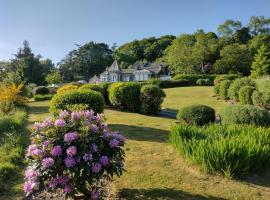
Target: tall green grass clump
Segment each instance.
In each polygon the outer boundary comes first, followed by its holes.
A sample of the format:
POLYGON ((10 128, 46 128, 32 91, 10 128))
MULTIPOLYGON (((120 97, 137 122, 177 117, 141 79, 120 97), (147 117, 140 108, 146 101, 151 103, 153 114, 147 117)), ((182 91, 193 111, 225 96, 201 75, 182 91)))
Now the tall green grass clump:
POLYGON ((185 158, 197 164, 207 171, 213 173, 219 173, 229 177, 240 177, 265 170, 265 169, 269 168, 270 162, 270 129, 267 128, 257 127, 253 125, 212 125, 202 128, 194 126, 190 126, 185 124, 180 124, 171 128, 170 141, 185 158))

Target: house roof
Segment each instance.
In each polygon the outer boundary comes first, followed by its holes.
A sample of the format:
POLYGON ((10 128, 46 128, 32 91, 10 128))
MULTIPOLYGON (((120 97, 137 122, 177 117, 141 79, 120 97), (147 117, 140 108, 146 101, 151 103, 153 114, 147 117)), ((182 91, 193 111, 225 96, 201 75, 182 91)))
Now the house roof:
POLYGON ((163 70, 165 67, 165 65, 156 63, 151 63, 144 69, 146 69, 154 73, 155 74, 159 74, 162 70, 163 72, 163 70))
POLYGON ((108 71, 121 71, 121 69, 118 65, 117 61, 116 59, 108 69, 108 71))
POLYGON ((94 76, 93 77, 89 79, 89 83, 93 83, 101 81, 100 80, 96 75, 94 76))
POLYGON ((125 74, 131 74, 135 71, 137 70, 134 69, 122 69, 122 73, 125 74))
POLYGON ((132 73, 144 73, 142 72, 146 73, 150 73, 152 72, 146 69, 142 69, 140 70, 136 70, 132 73))

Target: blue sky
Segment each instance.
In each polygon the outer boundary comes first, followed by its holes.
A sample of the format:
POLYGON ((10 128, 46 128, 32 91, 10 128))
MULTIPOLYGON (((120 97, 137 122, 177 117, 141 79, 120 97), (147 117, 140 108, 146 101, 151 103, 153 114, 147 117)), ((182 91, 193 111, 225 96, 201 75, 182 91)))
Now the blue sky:
POLYGON ((9 60, 25 39, 29 41, 34 53, 39 53, 45 58, 50 58, 55 62, 60 61, 69 51, 74 49, 76 44, 83 44, 89 41, 104 42, 111 46, 113 43, 122 44, 137 39, 153 36, 157 37, 166 34, 180 35, 182 33, 191 33, 202 27, 206 31, 216 31, 217 26, 222 23, 227 19, 232 19, 239 20, 245 25, 252 15, 258 16, 263 15, 270 18, 270 0, 165 0, 0 0, 0 60, 9 60))

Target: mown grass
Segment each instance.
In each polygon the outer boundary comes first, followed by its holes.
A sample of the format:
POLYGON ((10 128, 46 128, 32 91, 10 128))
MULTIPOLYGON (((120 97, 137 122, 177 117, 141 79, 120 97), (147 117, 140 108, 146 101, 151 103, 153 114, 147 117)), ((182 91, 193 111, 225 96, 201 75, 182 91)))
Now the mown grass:
POLYGON ((166 93, 166 97, 162 105, 162 108, 168 110, 177 111, 181 108, 187 106, 195 104, 200 104, 207 105, 212 107, 217 111, 215 112, 220 112, 223 108, 229 105, 229 104, 222 100, 217 100, 217 98, 212 97, 214 96, 213 87, 211 86, 195 86, 193 87, 183 87, 164 89, 165 93, 166 93))
MULTIPOLYGON (((145 199, 152 200, 163 199, 167 200, 190 199, 201 199, 205 200, 212 199, 269 199, 270 193, 270 175, 258 176, 250 177, 250 182, 234 180, 215 175, 210 175, 200 171, 182 159, 176 149, 168 143, 170 126, 174 123, 174 120, 165 118, 118 111, 109 109, 105 109, 105 114, 108 123, 112 129, 118 130, 128 138, 126 148, 126 162, 125 167, 126 171, 120 179, 116 178, 112 186, 112 192, 116 198, 124 199, 137 200, 145 199)), ((42 102, 35 102, 28 104, 31 108, 29 115, 29 125, 35 121, 41 120, 48 116, 48 101, 42 102)), ((177 98, 179 102, 192 101, 195 103, 201 103, 199 99, 193 99, 191 95, 182 92, 186 90, 195 93, 190 87, 185 88, 174 88, 181 91, 181 96, 177 98), (190 96, 189 100, 186 96, 190 96)), ((201 87, 201 94, 207 93, 210 94, 211 87, 201 87)), ((214 99, 213 107, 223 107, 223 104, 217 104, 214 99)), ((208 102, 213 101, 209 99, 208 102)))

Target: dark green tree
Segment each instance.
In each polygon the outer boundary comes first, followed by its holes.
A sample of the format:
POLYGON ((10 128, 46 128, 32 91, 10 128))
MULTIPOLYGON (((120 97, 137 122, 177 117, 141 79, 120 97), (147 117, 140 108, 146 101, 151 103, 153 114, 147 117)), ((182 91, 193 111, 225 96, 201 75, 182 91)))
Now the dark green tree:
POLYGON ((263 16, 252 16, 250 19, 249 24, 249 28, 252 34, 255 35, 261 34, 270 33, 270 18, 266 18, 263 16))

